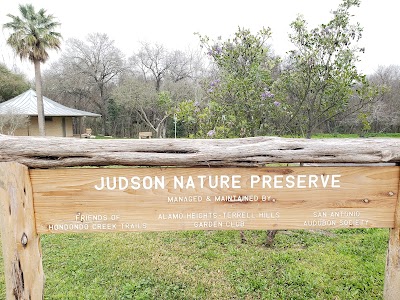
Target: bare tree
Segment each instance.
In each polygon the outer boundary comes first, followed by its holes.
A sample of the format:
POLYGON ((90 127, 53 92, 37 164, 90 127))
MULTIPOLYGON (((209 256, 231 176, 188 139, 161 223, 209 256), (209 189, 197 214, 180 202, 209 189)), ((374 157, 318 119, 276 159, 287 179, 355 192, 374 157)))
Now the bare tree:
POLYGON ((170 116, 171 112, 169 105, 170 97, 165 93, 157 93, 153 87, 152 83, 144 81, 145 80, 138 78, 130 77, 121 82, 120 85, 114 91, 113 96, 118 102, 120 104, 127 109, 131 108, 136 111, 139 117, 144 124, 155 132, 157 137, 163 138, 166 137, 166 119, 170 116))
POLYGON ((400 93, 400 66, 392 65, 386 67, 380 66, 374 74, 370 76, 370 81, 379 86, 382 87, 383 92, 381 96, 371 108, 371 116, 370 116, 374 131, 388 131, 386 130, 397 132, 400 127, 400 100, 398 96, 400 93))
POLYGON ((1 134, 14 135, 15 131, 20 128, 23 128, 28 126, 30 121, 30 117, 28 115, 24 115, 18 114, 11 110, 5 114, 1 114, 0 117, 0 132, 1 134))
POLYGON ((162 80, 166 77, 167 73, 172 66, 172 62, 171 55, 167 49, 163 45, 157 44, 152 45, 146 42, 141 42, 142 48, 134 55, 130 58, 131 64, 135 69, 141 73, 143 77, 146 81, 150 80, 154 80, 156 93, 160 91, 162 80))
MULTIPOLYGON (((43 91, 46 96, 66 106, 82 110, 91 111, 99 111, 98 107, 92 99, 98 94, 94 90, 89 78, 75 69, 65 57, 61 57, 59 60, 51 64, 50 68, 45 71, 43 75, 44 88, 43 91)), ((73 121, 74 133, 81 134, 85 127, 85 122, 86 118, 74 118, 73 121)))
POLYGON ((189 51, 173 50, 173 51, 166 49, 163 45, 157 44, 152 45, 143 41, 141 44, 142 45, 141 49, 130 58, 130 62, 132 69, 136 74, 142 76, 147 81, 153 81, 156 92, 160 92, 163 81, 169 80, 173 82, 178 82, 188 78, 194 78, 199 69, 200 58, 197 54, 189 51))
POLYGON ((130 58, 131 76, 126 78, 118 87, 114 96, 119 102, 134 108, 144 124, 156 132, 156 136, 161 137, 166 137, 167 120, 172 112, 172 108, 180 101, 194 98, 198 87, 197 78, 202 72, 201 57, 194 52, 185 52, 178 50, 171 51, 159 44, 152 44, 141 42, 142 48, 130 58))
POLYGON ((63 58, 66 64, 69 64, 69 70, 82 78, 86 78, 86 84, 91 87, 92 91, 91 95, 91 99, 103 117, 103 134, 108 134, 108 128, 107 124, 108 114, 108 103, 110 99, 112 88, 115 84, 119 75, 124 71, 125 67, 123 54, 118 48, 114 46, 114 41, 109 38, 106 34, 95 33, 89 34, 85 42, 77 39, 69 39, 67 42, 67 48, 63 58))
POLYGON ((168 74, 170 78, 173 82, 178 82, 188 78, 192 78, 194 74, 194 69, 195 57, 191 53, 187 53, 180 50, 172 51, 169 56, 171 61, 169 70, 168 74))

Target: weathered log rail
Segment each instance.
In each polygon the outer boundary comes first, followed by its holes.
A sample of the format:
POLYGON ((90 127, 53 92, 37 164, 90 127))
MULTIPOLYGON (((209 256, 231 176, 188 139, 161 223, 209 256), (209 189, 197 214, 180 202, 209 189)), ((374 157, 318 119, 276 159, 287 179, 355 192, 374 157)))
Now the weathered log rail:
POLYGON ((243 167, 258 166, 270 163, 400 163, 400 139, 363 138, 355 139, 300 139, 269 137, 261 137, 219 140, 209 139, 193 139, 107 140, 97 140, 65 138, 16 137, 0 135, 0 161, 15 161, 32 168, 49 168, 60 167, 122 165, 127 166, 236 166, 243 167))

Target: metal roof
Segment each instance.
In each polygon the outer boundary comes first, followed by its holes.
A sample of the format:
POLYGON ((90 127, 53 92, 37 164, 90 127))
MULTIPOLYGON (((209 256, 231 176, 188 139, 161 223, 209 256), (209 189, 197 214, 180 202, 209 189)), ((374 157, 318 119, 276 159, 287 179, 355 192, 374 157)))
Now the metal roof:
MULTIPOLYGON (((23 115, 36 116, 38 115, 37 108, 37 98, 35 90, 30 89, 22 94, 0 104, 0 115, 10 114, 23 115)), ((44 110, 45 116, 60 116, 81 117, 85 116, 96 117, 100 117, 101 115, 94 113, 89 112, 71 108, 64 106, 48 98, 43 96, 44 110)))

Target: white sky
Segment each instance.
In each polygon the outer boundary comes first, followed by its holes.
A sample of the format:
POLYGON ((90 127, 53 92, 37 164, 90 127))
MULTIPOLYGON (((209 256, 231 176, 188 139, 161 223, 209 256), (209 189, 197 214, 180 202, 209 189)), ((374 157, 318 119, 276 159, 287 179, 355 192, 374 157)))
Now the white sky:
MULTIPOLYGON (((272 31, 272 38, 270 42, 276 54, 283 56, 292 48, 288 40, 289 26, 299 13, 304 15, 311 28, 331 20, 330 10, 336 9, 341 0, 203 0, 199 1, 181 0, 115 0, 111 1, 95 0, 31 0, 24 1, 0 0, 0 26, 9 20, 7 14, 19 15, 18 4, 32 3, 37 10, 43 8, 55 16, 62 25, 59 30, 65 41, 72 37, 84 40, 87 34, 95 32, 106 33, 126 55, 130 56, 139 49, 139 40, 162 44, 171 49, 187 50, 187 48, 198 49, 199 45, 198 37, 192 33, 197 32, 215 39, 220 35, 224 39, 231 37, 239 26, 249 29, 254 33, 263 27, 270 27, 272 31)), ((353 10, 354 22, 358 21, 364 29, 363 37, 359 45, 366 47, 366 53, 362 55, 359 70, 367 74, 372 74, 379 65, 400 65, 399 37, 400 21, 400 0, 361 0, 361 6, 353 10)), ((29 63, 20 63, 5 42, 8 32, 2 29, 0 33, 0 61, 4 62, 10 67, 16 66, 30 77, 33 77, 33 69, 29 63)), ((56 60, 61 53, 51 52, 51 60, 56 60)))

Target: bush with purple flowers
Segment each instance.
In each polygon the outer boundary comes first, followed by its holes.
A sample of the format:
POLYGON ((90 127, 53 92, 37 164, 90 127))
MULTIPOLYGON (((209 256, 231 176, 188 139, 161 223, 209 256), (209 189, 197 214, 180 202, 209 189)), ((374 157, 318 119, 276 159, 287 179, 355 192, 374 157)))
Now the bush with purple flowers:
POLYGON ((226 137, 235 137, 252 136, 273 133, 274 126, 264 125, 274 119, 274 115, 278 113, 273 102, 274 95, 268 87, 272 85, 273 81, 271 74, 273 68, 278 63, 278 59, 270 54, 270 50, 266 43, 271 34, 270 28, 264 28, 254 35, 248 30, 239 28, 234 37, 223 41, 221 37, 216 41, 212 41, 206 36, 199 35, 202 46, 214 64, 219 76, 210 80, 206 88, 210 101, 219 105, 221 112, 220 116, 215 116, 212 126, 207 133, 213 132, 213 136, 226 137), (221 115, 226 116, 224 121, 221 115))
POLYGON ((273 89, 277 95, 274 106, 282 108, 280 101, 285 101, 286 106, 291 112, 290 116, 285 123, 285 127, 296 134, 304 135, 309 138, 323 124, 341 115, 345 115, 358 110, 370 102, 376 94, 377 90, 369 86, 365 76, 357 71, 358 55, 364 52, 364 48, 357 45, 362 35, 362 29, 358 23, 352 24, 350 9, 360 6, 360 0, 343 0, 337 9, 332 12, 333 16, 329 22, 308 31, 306 20, 301 16, 297 17, 295 21, 290 24, 293 32, 289 37, 295 49, 289 52, 286 67, 277 81, 273 84, 273 89), (351 101, 356 105, 349 105, 351 101))
POLYGON ((215 129, 210 130, 207 134, 207 136, 211 138, 215 136, 216 132, 215 129))
POLYGON ((268 98, 272 98, 274 97, 274 93, 273 95, 268 88, 264 88, 264 90, 262 94, 261 93, 261 98, 262 100, 266 100, 268 98))

